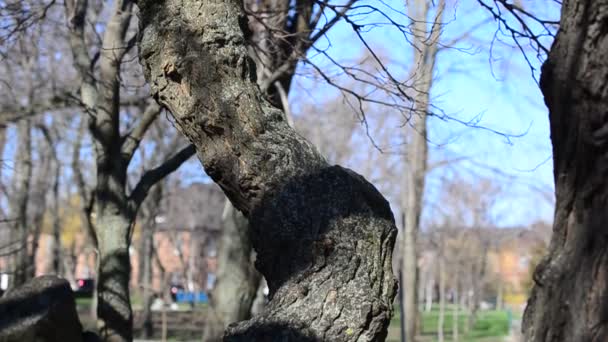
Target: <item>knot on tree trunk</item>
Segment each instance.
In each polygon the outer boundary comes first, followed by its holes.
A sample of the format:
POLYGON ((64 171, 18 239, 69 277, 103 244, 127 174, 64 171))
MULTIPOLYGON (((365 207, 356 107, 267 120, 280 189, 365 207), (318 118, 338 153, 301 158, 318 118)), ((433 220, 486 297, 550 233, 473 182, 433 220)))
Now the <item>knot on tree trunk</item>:
POLYGON ((374 187, 353 171, 334 165, 305 176, 295 178, 279 189, 267 195, 250 215, 253 244, 257 252, 256 266, 268 281, 271 299, 265 312, 251 320, 230 326, 225 341, 374 341, 385 336, 392 311, 392 304, 396 288, 396 281, 392 273, 391 258, 396 235, 394 220, 388 203, 374 187))

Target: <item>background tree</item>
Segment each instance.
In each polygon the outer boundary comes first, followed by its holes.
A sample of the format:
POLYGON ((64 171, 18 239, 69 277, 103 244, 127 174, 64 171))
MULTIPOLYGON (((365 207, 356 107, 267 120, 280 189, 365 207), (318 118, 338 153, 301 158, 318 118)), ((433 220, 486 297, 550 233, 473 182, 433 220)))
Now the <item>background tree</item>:
POLYGON ((127 193, 127 170, 135 152, 149 127, 159 114, 160 108, 151 102, 144 110, 137 124, 125 134, 121 134, 121 67, 124 58, 134 45, 134 33, 129 37, 133 3, 129 1, 114 1, 112 13, 108 21, 96 55, 90 56, 85 31, 87 20, 88 7, 86 2, 67 1, 65 6, 69 32, 70 45, 80 84, 80 101, 89 119, 89 130, 93 140, 96 157, 96 185, 92 195, 96 217, 94 226, 99 254, 99 265, 97 286, 98 298, 97 309, 99 333, 105 341, 132 341, 132 314, 129 294, 130 262, 128 250, 137 210, 153 185, 178 167, 194 153, 194 147, 187 147, 142 176, 131 192, 127 193))
POLYGON ((414 70, 411 75, 415 79, 414 86, 417 90, 412 106, 412 112, 407 120, 413 132, 406 153, 407 162, 402 193, 403 198, 404 232, 402 240, 402 266, 401 270, 402 280, 401 294, 403 298, 403 308, 401 317, 406 341, 415 341, 418 312, 417 302, 418 276, 418 270, 417 237, 419 230, 423 201, 425 178, 427 171, 428 148, 427 143, 427 119, 428 113, 431 109, 430 95, 434 76, 435 60, 440 41, 442 17, 445 10, 445 1, 439 1, 434 9, 434 3, 425 0, 407 1, 407 7, 414 26, 414 47, 413 52, 414 58, 414 70))

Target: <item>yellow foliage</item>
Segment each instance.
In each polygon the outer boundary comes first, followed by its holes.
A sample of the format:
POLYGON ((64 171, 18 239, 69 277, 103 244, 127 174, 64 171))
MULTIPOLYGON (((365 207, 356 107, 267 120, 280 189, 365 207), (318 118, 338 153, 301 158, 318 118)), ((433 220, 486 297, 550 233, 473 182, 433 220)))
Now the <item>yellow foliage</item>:
POLYGON ((527 295, 523 293, 518 293, 520 294, 505 294, 504 297, 504 303, 510 305, 518 305, 525 304, 527 300, 527 295))

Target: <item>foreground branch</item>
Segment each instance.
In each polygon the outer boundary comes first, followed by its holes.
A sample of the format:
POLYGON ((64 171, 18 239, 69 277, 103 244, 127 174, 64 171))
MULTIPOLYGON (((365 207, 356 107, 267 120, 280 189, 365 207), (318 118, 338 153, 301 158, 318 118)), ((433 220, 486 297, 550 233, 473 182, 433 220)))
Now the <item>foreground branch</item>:
POLYGON ((222 188, 236 207, 247 215, 250 221, 253 244, 258 254, 256 266, 269 282, 271 300, 266 311, 255 319, 229 327, 225 340, 231 341, 299 341, 378 341, 386 336, 396 284, 392 271, 391 260, 396 231, 393 216, 387 202, 375 188, 356 173, 338 166, 330 166, 313 146, 296 133, 286 122, 283 113, 265 100, 255 82, 255 69, 247 53, 242 29, 246 28, 246 20, 239 1, 226 2, 169 0, 164 2, 140 1, 142 33, 140 44, 140 54, 153 96, 172 113, 181 131, 192 141, 207 172, 222 188))

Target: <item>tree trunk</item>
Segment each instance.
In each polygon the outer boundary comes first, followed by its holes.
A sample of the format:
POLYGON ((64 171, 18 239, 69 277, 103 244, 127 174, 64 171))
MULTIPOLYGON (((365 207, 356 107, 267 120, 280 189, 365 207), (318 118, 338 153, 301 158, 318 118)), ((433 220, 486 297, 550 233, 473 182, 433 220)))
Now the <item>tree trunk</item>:
POLYGON ((444 342, 444 331, 445 309, 445 295, 446 287, 445 262, 443 254, 438 255, 439 281, 439 305, 438 330, 438 342, 444 342))
POLYGON ((454 341, 458 341, 459 339, 459 309, 460 305, 459 300, 459 286, 458 279, 456 279, 455 284, 454 296, 453 301, 453 308, 452 331, 452 340, 454 341))
POLYGON ((28 249, 28 237, 29 233, 28 224, 28 209, 29 195, 32 175, 31 124, 29 120, 23 120, 18 123, 18 145, 15 164, 15 171, 13 176, 15 187, 15 196, 11 201, 11 219, 14 220, 12 232, 14 234, 11 240, 17 242, 13 265, 15 270, 12 286, 17 287, 21 286, 27 281, 30 274, 27 269, 34 266, 29 264, 28 249))
POLYGON ((434 272, 430 272, 427 270, 425 279, 426 283, 425 290, 424 289, 425 295, 425 305, 424 310, 429 313, 432 309, 435 285, 434 278, 434 272))
POLYGON ((503 310, 504 306, 503 304, 504 286, 504 282, 502 278, 502 276, 498 281, 497 297, 496 304, 496 309, 499 310, 503 310))
POLYGON ((147 227, 144 232, 142 239, 144 239, 144 243, 142 257, 143 255, 142 264, 143 262, 141 284, 143 284, 143 289, 142 293, 143 301, 142 324, 142 337, 145 339, 150 339, 153 335, 153 329, 152 312, 151 307, 153 303, 152 278, 153 238, 154 232, 151 227, 147 227))
MULTIPOLYGON (((243 0, 249 15, 248 27, 250 31, 248 38, 248 54, 256 62, 256 80, 269 101, 278 108, 283 109, 287 122, 292 125, 287 98, 298 60, 306 55, 306 51, 311 46, 306 38, 313 31, 306 25, 300 25, 309 22, 314 3, 307 1, 298 1, 295 8, 290 6, 289 1, 280 1, 262 2, 254 0, 243 0), (298 12, 296 33, 287 28, 290 10, 298 12), (282 70, 279 77, 273 82, 272 78, 278 70, 282 70), (289 37, 283 36, 282 31, 290 32, 289 37)), ((263 293, 247 308, 240 306, 249 304, 249 300, 223 300, 221 305, 210 307, 210 317, 224 317, 228 312, 237 313, 248 311, 255 312, 261 312, 265 304, 263 293), (219 308, 219 312, 212 312, 219 308), (231 305, 238 307, 227 307, 231 305)), ((223 221, 225 225, 237 226, 245 232, 227 235, 228 231, 222 230, 221 240, 226 241, 232 237, 238 237, 248 233, 249 223, 239 214, 225 216, 227 220, 234 218, 234 222, 223 221)), ((225 255, 222 245, 227 246, 243 255, 252 254, 254 249, 248 239, 238 238, 231 242, 227 242, 219 246, 218 255, 225 255), (238 243, 244 243, 241 247, 238 243)), ((244 283, 239 286, 231 286, 230 289, 241 292, 229 294, 226 289, 221 291, 226 298, 235 297, 247 297, 251 291, 261 290, 262 282, 256 281, 252 283, 244 283)), ((230 266, 233 271, 242 275, 251 273, 252 266, 246 263, 232 263, 230 266)), ((217 284, 226 282, 221 277, 230 277, 229 272, 218 273, 217 284)), ((218 338, 223 333, 216 330, 212 333, 210 329, 209 339, 218 338)), ((251 274, 250 280, 258 280, 262 277, 251 274)), ((231 322, 220 318, 224 326, 231 322)), ((219 327, 218 320, 214 320, 214 327, 219 327)), ((239 317, 233 314, 229 317, 239 317)), ((243 316, 240 320, 248 318, 243 316)))
POLYGON ((608 249, 608 237, 605 233, 608 216, 608 195, 606 183, 608 131, 608 0, 564 0, 562 7, 560 29, 547 60, 543 66, 540 85, 548 108, 551 127, 556 195, 556 206, 552 239, 548 254, 537 267, 533 278, 535 282, 524 316, 523 329, 526 341, 608 341, 607 299, 608 260, 605 256, 608 249))
MULTIPOLYGON (((0 123, 0 167, 5 167, 6 165, 5 164, 4 155, 7 138, 7 125, 3 123, 0 123)), ((1 174, 0 176, 0 181, 1 179, 1 174)))
POLYGON ((53 186, 53 193, 52 218, 53 246, 53 257, 52 266, 53 272, 57 275, 61 274, 62 257, 61 234, 61 227, 60 204, 60 197, 59 192, 61 172, 61 163, 56 158, 55 163, 55 176, 53 186))
POLYGON ((156 219, 163 195, 163 183, 159 183, 152 189, 147 202, 146 210, 147 217, 141 238, 142 242, 140 256, 140 282, 143 288, 142 295, 143 301, 142 324, 142 337, 147 340, 153 336, 153 329, 152 312, 151 308, 154 298, 152 288, 152 283, 153 269, 152 265, 154 256, 154 235, 156 228, 156 219))
POLYGON ((410 120, 412 131, 411 140, 407 147, 407 169, 404 179, 402 207, 405 213, 405 224, 402 242, 403 259, 401 284, 405 289, 405 295, 402 319, 405 319, 406 341, 411 342, 415 341, 418 310, 416 303, 418 283, 417 268, 417 243, 427 168, 428 149, 427 142, 427 116, 430 104, 430 93, 432 88, 436 55, 441 31, 439 26, 445 6, 445 0, 440 0, 437 6, 437 16, 431 21, 430 36, 428 26, 430 10, 428 1, 424 0, 408 1, 408 12, 413 21, 414 31, 414 69, 416 94, 410 120))
POLYGON ((463 289, 461 298, 460 303, 461 309, 462 307, 465 312, 465 314, 467 318, 466 324, 464 324, 463 328, 463 332, 465 335, 470 331, 468 321, 468 319, 471 313, 470 312, 470 306, 471 300, 470 291, 471 290, 467 291, 463 289))
POLYGON ((31 242, 28 252, 28 267, 27 276, 29 280, 36 276, 36 256, 39 249, 40 237, 44 220, 44 216, 47 210, 47 193, 50 187, 49 181, 51 171, 52 159, 47 155, 52 153, 53 146, 51 144, 48 149, 40 148, 37 161, 39 165, 33 181, 30 202, 29 204, 32 208, 30 227, 28 235, 31 242))
MULTIPOLYGON (((132 221, 113 210, 97 210, 97 233, 99 256, 99 265, 97 279, 97 312, 99 333, 103 340, 111 342, 126 341, 132 341, 132 328, 133 318, 129 293, 130 270, 129 245, 129 235, 132 221)), ((103 205, 105 201, 98 200, 99 205, 103 205)))
POLYGON ((478 268, 477 261, 475 261, 472 266, 471 273, 471 291, 469 292, 467 305, 468 309, 467 324, 467 331, 471 331, 476 323, 476 318, 478 305, 479 289, 479 273, 478 268))
POLYGON ((222 217, 222 234, 219 248, 218 261, 217 280, 210 299, 211 308, 210 315, 205 327, 203 341, 208 342, 221 341, 224 331, 229 324, 250 318, 252 303, 255 298, 260 278, 259 274, 253 267, 247 219, 231 205, 227 199, 222 217))
POLYGON ((220 185, 235 207, 249 217, 252 243, 257 252, 256 267, 267 279, 271 298, 266 311, 251 320, 229 326, 224 341, 377 341, 386 337, 396 285, 392 272, 391 259, 396 230, 393 217, 387 202, 374 187, 354 172, 337 166, 329 166, 314 147, 294 131, 286 122, 284 114, 265 100, 255 82, 255 67, 247 54, 243 32, 247 23, 239 1, 184 1, 169 0, 161 2, 140 1, 142 32, 139 51, 153 96, 170 110, 180 129, 194 144, 208 174, 220 185))

